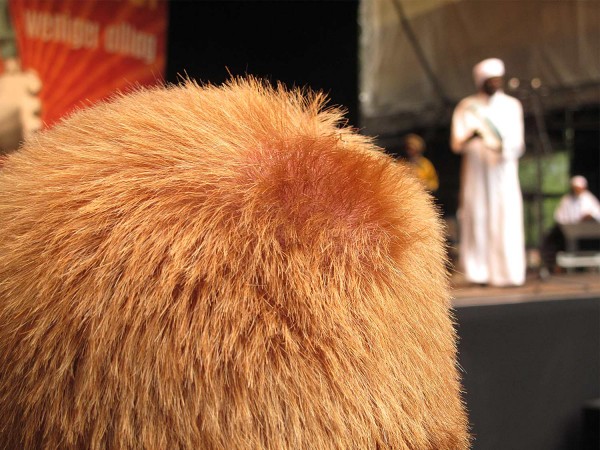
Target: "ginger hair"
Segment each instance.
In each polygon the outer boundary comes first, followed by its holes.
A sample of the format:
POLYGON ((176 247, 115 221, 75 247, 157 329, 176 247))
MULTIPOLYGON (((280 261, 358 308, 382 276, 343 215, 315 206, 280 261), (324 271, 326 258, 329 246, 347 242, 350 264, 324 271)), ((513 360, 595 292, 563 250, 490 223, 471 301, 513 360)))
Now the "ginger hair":
POLYGON ((366 137, 343 125, 342 111, 327 105, 323 94, 288 89, 252 79, 235 79, 219 87, 191 82, 140 91, 80 111, 29 141, 5 161, 0 177, 0 448, 121 449, 467 449, 467 421, 461 399, 441 225, 430 198, 405 166, 396 164, 366 137))

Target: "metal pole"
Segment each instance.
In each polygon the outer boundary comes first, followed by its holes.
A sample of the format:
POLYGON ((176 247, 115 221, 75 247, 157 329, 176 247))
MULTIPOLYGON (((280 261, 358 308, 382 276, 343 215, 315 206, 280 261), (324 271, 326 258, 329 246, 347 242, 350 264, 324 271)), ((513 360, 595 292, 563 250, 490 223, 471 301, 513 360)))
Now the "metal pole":
POLYGON ((422 48, 410 24, 400 0, 391 0, 399 17, 400 22, 404 29, 407 37, 413 48, 418 59, 434 89, 438 96, 442 101, 445 106, 451 103, 445 94, 444 91, 428 61, 422 48))

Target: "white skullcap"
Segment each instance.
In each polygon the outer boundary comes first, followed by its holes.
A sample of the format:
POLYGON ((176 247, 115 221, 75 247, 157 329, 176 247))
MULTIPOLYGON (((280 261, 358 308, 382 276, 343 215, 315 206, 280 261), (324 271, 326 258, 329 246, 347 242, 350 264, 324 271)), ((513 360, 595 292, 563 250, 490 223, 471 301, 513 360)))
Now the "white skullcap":
POLYGON ((490 58, 480 62, 474 66, 473 71, 473 75, 476 86, 480 88, 487 79, 495 77, 502 77, 505 73, 505 67, 503 61, 497 58, 490 58))
POLYGON ((579 175, 572 177, 570 181, 571 185, 571 186, 580 188, 585 189, 587 188, 587 182, 586 178, 580 175, 579 175))

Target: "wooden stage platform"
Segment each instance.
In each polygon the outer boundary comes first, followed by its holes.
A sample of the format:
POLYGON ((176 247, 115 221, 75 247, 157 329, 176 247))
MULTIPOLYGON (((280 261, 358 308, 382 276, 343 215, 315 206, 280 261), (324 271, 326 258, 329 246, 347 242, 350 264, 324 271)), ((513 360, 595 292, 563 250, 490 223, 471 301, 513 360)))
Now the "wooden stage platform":
POLYGON ((594 298, 600 298, 600 273, 592 271, 577 273, 567 273, 549 276, 545 279, 541 279, 536 273, 528 274, 525 285, 521 287, 500 288, 489 286, 477 286, 466 283, 460 273, 454 273, 451 278, 453 300, 452 304, 456 308, 471 306, 479 306, 529 302, 555 300, 594 298))

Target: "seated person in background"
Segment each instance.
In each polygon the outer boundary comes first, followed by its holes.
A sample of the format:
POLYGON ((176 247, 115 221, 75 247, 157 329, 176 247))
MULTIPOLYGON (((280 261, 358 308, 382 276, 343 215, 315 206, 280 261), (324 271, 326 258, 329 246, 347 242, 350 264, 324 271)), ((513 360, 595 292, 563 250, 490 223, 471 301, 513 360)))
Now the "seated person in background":
POLYGON ((574 224, 586 221, 600 221, 600 203, 596 197, 587 188, 587 181, 585 177, 578 175, 571 178, 570 183, 570 192, 566 194, 562 197, 554 214, 555 224, 543 241, 541 251, 544 262, 547 268, 552 268, 556 271, 559 270, 556 266, 556 256, 557 252, 565 249, 565 239, 563 233, 560 228, 560 225, 574 224))
POLYGON ((433 165, 428 159, 423 156, 423 152, 425 151, 425 142, 420 136, 411 133, 404 137, 404 152, 409 163, 413 168, 415 174, 423 183, 429 192, 434 192, 438 189, 439 185, 438 177, 435 169, 433 165))
POLYGON ((585 177, 577 175, 571 178, 570 184, 571 192, 563 196, 555 212, 554 217, 556 222, 561 225, 568 224, 572 224, 590 220, 600 221, 600 203, 596 197, 587 189, 587 181, 585 177))

